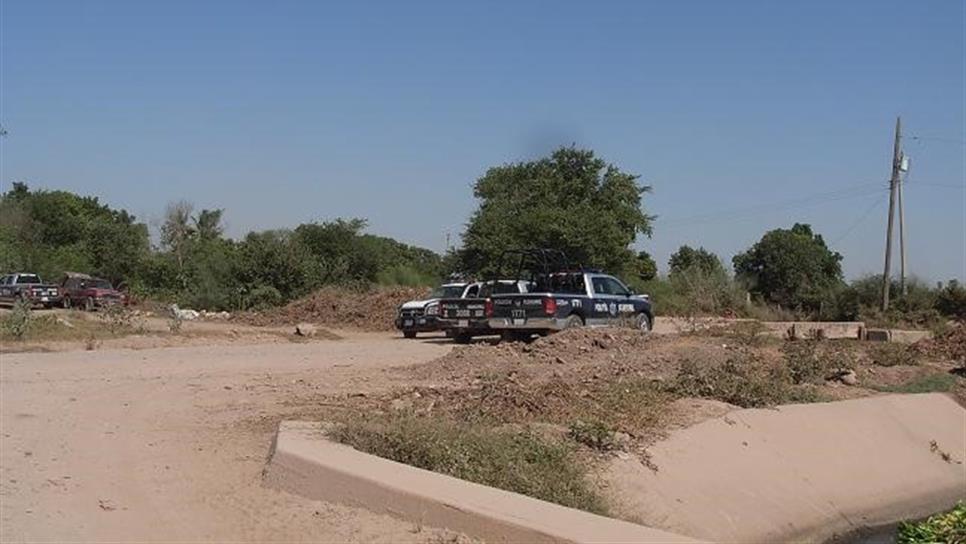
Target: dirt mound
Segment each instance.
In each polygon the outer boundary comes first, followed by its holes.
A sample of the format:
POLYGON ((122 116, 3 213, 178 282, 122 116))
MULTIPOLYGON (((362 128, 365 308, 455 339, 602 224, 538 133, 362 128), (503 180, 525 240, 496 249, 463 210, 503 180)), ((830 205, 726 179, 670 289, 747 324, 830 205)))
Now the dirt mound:
POLYGON ((255 325, 290 325, 300 322, 309 322, 339 328, 354 328, 372 331, 384 331, 393 329, 398 306, 406 301, 423 298, 429 293, 426 288, 397 287, 395 288, 377 288, 367 291, 357 291, 338 288, 325 288, 278 308, 262 312, 252 312, 236 316, 238 320, 255 325))
POLYGON ((966 324, 962 323, 957 323, 944 332, 936 335, 932 338, 922 340, 913 345, 913 348, 920 353, 927 356, 946 359, 961 363, 966 362, 966 324))
POLYGON ((601 380, 618 377, 636 377, 652 379, 664 379, 674 375, 680 360, 694 355, 709 361, 721 360, 726 350, 719 342, 698 337, 670 337, 643 334, 636 330, 615 328, 599 329, 570 329, 529 343, 513 342, 502 342, 496 345, 484 342, 458 347, 444 357, 412 368, 416 377, 441 383, 464 385, 477 379, 514 372, 531 379, 548 379, 563 376, 569 381, 601 380))

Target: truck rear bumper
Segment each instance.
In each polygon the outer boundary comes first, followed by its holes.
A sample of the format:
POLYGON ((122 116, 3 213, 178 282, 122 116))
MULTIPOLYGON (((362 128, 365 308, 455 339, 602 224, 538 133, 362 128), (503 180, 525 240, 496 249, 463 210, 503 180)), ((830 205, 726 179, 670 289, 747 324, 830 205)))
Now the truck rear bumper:
POLYGON ((488 320, 489 328, 496 330, 509 330, 525 332, 536 332, 557 331, 562 330, 565 326, 566 320, 550 317, 539 317, 537 318, 518 319, 506 318, 492 318, 488 320))
POLYGON ((486 334, 490 329, 488 319, 461 319, 439 318, 439 325, 441 329, 458 333, 486 334))

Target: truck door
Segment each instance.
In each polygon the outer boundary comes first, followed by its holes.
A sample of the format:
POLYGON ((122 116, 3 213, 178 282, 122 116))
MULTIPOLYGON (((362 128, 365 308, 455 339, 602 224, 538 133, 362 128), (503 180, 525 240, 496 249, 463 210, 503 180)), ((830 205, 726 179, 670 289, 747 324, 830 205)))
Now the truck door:
POLYGON ((594 313, 595 321, 599 320, 599 324, 620 324, 624 319, 634 315, 634 306, 629 297, 630 291, 617 279, 609 276, 592 276, 592 286, 594 293, 594 313))

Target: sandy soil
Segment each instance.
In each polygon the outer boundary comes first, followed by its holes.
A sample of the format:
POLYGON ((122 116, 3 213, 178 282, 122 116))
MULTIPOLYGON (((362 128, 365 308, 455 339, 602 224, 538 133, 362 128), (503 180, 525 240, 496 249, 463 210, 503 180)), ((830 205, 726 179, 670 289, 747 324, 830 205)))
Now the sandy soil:
POLYGON ((276 422, 296 410, 285 402, 295 394, 370 390, 397 385, 393 367, 427 361, 451 349, 445 344, 406 341, 383 334, 347 333, 342 340, 276 344, 194 346, 134 350, 126 349, 45 353, 3 353, 0 360, 0 541, 347 541, 437 542, 453 540, 454 535, 351 508, 312 501, 264 488, 260 479, 276 422))

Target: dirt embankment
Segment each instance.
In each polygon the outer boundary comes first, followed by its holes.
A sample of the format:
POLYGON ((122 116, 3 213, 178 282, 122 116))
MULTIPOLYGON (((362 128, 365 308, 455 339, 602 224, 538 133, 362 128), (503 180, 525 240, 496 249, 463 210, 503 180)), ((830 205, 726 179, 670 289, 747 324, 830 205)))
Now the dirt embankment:
POLYGON ((387 331, 393 329, 398 306, 407 301, 425 298, 429 293, 428 289, 411 287, 377 288, 367 291, 352 291, 335 287, 323 289, 281 307, 259 312, 245 312, 234 315, 231 320, 258 326, 277 325, 290 325, 300 322, 311 322, 331 327, 344 329, 351 328, 369 331, 387 331))

